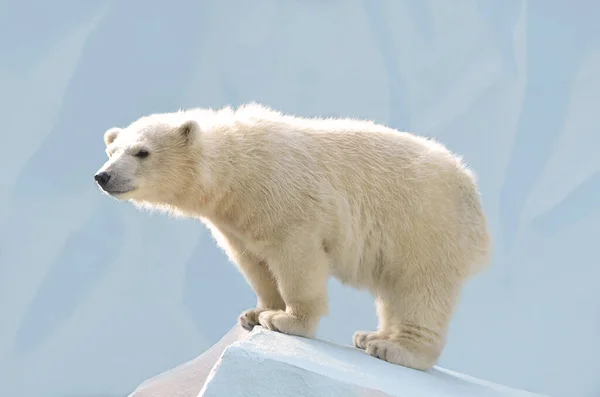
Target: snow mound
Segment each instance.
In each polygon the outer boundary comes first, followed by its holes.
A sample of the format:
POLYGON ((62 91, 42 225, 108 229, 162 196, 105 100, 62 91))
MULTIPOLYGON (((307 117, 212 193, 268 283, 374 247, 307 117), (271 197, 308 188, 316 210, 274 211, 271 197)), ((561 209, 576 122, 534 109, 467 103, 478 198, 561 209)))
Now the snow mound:
POLYGON ((259 326, 247 335, 235 327, 222 340, 206 353, 194 360, 144 383, 130 397, 172 396, 183 397, 261 396, 294 397, 324 396, 333 397, 441 397, 532 397, 541 395, 510 388, 436 367, 428 372, 419 371, 387 363, 352 347, 336 345, 328 342, 291 336, 269 331, 259 326), (209 372, 205 369, 209 363, 214 364, 209 372))

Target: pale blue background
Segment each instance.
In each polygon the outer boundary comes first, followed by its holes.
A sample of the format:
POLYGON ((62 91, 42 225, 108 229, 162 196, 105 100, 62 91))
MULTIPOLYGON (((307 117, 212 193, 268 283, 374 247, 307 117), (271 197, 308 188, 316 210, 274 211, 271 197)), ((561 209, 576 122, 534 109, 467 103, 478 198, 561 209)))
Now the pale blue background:
MULTIPOLYGON (((600 150, 600 3, 589 0, 362 0, 194 0, 48 1, 0 0, 0 121, 3 143, 0 158, 0 396, 126 396, 140 381, 198 355, 231 327, 240 311, 254 304, 254 295, 200 223, 144 213, 101 195, 92 176, 105 159, 102 135, 106 128, 125 124, 144 114, 194 106, 220 106, 254 100, 295 114, 371 118, 394 127, 436 137, 463 155, 478 175, 496 245, 493 267, 468 285, 440 365, 514 387, 560 396, 591 397, 600 395, 600 150)), ((320 337, 349 345, 353 331, 376 326, 371 297, 331 282, 331 315, 322 322, 320 337)))

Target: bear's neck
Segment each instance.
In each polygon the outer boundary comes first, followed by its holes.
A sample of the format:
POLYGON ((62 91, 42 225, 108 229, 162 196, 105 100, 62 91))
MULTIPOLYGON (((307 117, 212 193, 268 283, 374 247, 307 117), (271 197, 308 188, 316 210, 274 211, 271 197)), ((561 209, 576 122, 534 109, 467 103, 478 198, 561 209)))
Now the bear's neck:
POLYGON ((227 134, 221 131, 207 133, 202 138, 202 146, 199 150, 199 160, 194 174, 187 185, 178 191, 171 202, 174 211, 183 215, 199 218, 213 218, 221 212, 223 203, 234 193, 233 186, 242 186, 239 182, 244 180, 245 176, 236 166, 239 162, 239 151, 240 143, 235 134, 227 134))

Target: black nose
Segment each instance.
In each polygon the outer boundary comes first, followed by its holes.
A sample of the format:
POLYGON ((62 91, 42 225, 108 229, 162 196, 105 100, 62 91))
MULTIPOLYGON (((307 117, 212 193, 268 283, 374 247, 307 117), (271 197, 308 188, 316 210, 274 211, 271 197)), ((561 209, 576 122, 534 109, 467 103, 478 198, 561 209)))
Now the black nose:
POLYGON ((100 172, 94 175, 95 180, 101 187, 105 187, 107 183, 108 183, 110 179, 110 175, 106 172, 100 172))

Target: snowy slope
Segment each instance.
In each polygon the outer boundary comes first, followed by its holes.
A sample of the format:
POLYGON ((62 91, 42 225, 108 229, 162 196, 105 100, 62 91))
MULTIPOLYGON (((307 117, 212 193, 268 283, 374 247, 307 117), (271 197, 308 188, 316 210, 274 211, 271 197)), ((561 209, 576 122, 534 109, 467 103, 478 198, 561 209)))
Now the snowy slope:
POLYGON ((273 332, 257 327, 249 334, 236 326, 216 345, 208 352, 188 363, 142 383, 129 397, 157 397, 161 396, 194 397, 248 396, 307 397, 315 396, 350 397, 534 397, 541 395, 509 388, 437 367, 427 372, 418 371, 390 364, 372 357, 357 349, 321 341, 289 336, 273 332), (208 372, 208 367, 214 364, 213 369, 208 372))
POLYGON ((354 348, 339 346, 329 343, 284 335, 257 328, 246 339, 229 347, 216 365, 198 397, 243 396, 305 397, 314 396, 351 397, 357 396, 372 397, 534 397, 540 395, 509 388, 436 367, 427 373, 393 365, 374 358, 354 348))
MULTIPOLYGON (((240 312, 254 304, 254 295, 199 223, 142 213, 99 194, 92 175, 105 159, 101 135, 107 127, 124 124, 145 113, 189 106, 219 106, 253 100, 301 115, 334 115, 367 118, 437 138, 464 155, 478 176, 496 244, 493 268, 470 283, 456 315, 441 366, 500 383, 555 396, 594 397, 600 393, 600 291, 597 287, 600 225, 600 78, 600 3, 510 0, 299 0, 283 2, 270 0, 161 0, 40 1, 0 0, 0 117, 5 147, 0 158, 0 397, 123 396, 143 380, 197 356, 224 335, 240 312)), ((344 288, 332 280, 330 316, 322 321, 319 337, 341 344, 348 344, 355 329, 374 328, 376 320, 371 296, 344 288)))

